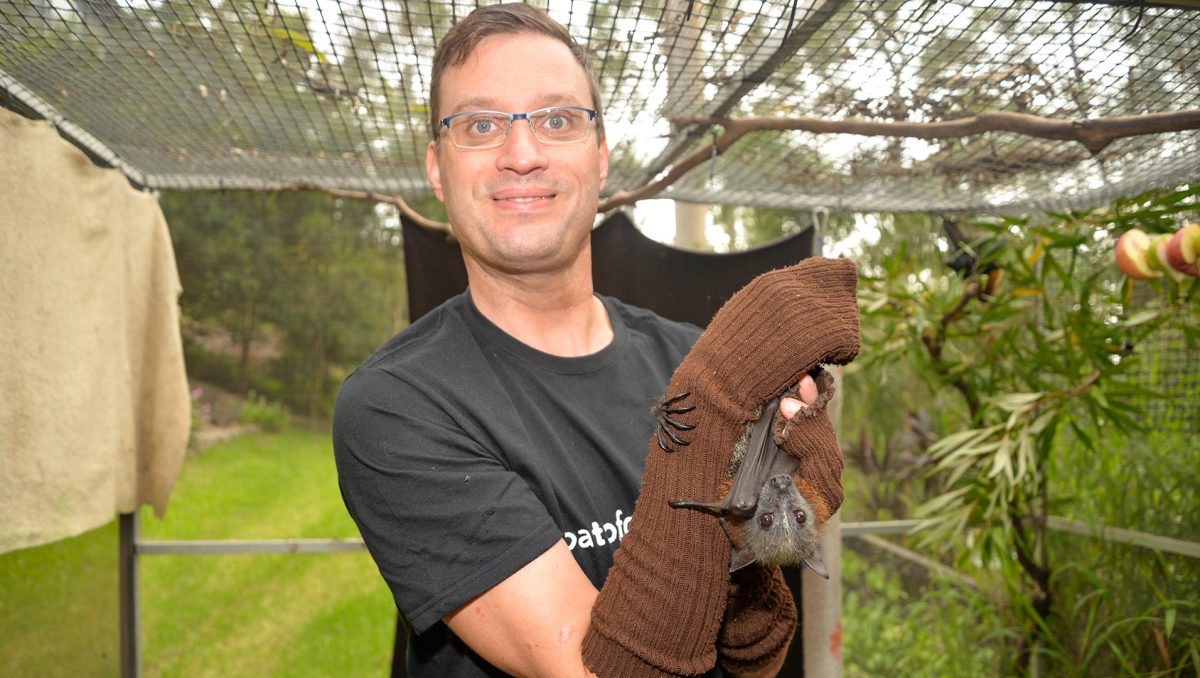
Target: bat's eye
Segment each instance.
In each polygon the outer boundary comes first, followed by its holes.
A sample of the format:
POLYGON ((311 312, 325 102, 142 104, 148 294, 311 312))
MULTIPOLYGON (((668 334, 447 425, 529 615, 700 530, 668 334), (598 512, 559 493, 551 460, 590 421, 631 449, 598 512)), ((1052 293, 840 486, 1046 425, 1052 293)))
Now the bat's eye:
POLYGON ((773 514, 769 513, 763 513, 759 519, 760 525, 764 528, 768 528, 772 525, 773 521, 773 514))
POLYGON ((793 513, 798 524, 804 524, 807 519, 805 512, 801 510, 797 510, 793 513))

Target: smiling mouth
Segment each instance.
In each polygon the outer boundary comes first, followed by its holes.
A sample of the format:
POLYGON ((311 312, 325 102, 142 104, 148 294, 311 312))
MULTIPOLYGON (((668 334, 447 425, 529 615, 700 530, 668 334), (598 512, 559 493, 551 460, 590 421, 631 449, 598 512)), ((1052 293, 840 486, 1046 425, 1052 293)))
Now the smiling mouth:
POLYGON ((522 197, 502 198, 498 198, 495 200, 507 201, 519 203, 527 203, 549 199, 553 196, 536 196, 534 197, 522 197))
POLYGON ((547 203, 555 198, 557 194, 547 194, 545 195, 502 196, 492 198, 493 202, 498 205, 508 205, 517 208, 529 208, 534 207, 542 203, 547 203))

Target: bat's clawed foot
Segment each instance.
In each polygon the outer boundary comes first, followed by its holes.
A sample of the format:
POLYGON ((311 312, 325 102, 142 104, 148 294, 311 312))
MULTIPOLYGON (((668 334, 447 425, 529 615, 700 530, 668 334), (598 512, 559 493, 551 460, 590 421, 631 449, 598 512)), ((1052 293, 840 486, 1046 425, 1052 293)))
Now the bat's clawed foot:
POLYGON ((665 452, 672 452, 671 443, 685 447, 689 445, 689 441, 681 437, 677 431, 690 431, 696 426, 680 421, 676 416, 687 414, 694 410, 695 406, 678 404, 689 396, 690 392, 686 391, 674 396, 667 396, 654 405, 652 410, 658 425, 656 432, 656 440, 660 448, 665 452))

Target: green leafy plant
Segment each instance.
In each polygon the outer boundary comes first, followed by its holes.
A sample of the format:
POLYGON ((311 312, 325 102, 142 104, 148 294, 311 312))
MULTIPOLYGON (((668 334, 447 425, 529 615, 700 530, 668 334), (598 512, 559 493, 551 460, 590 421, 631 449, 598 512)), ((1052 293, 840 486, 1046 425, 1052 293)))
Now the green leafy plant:
MULTIPOLYGON (((1103 588, 1070 605, 1056 599, 1057 565, 1050 557, 1047 517, 1063 502, 1050 493, 1052 463, 1063 434, 1095 453, 1098 437, 1114 432, 1132 436, 1144 431, 1137 414, 1141 404, 1160 395, 1130 376, 1142 357, 1138 347, 1168 322, 1182 329, 1189 347, 1200 345, 1195 332, 1200 282, 1154 281, 1146 304, 1132 304, 1134 288, 1112 265, 1112 244, 1122 231, 1135 227, 1156 233, 1172 229, 1181 212, 1196 211, 1197 187, 1138 197, 1101 210, 1053 215, 1051 220, 1005 219, 972 223, 973 240, 957 243, 955 272, 930 271, 900 247, 869 280, 860 298, 864 320, 864 369, 890 361, 908 361, 933 393, 956 392, 962 405, 942 415, 948 434, 929 447, 933 496, 916 510, 925 519, 923 544, 951 552, 960 564, 1000 575, 1021 631, 1011 671, 1036 674, 1045 662, 1066 667, 1081 659, 1091 662, 1098 651, 1119 657, 1126 651, 1112 638, 1163 617, 1158 629, 1165 627, 1166 602, 1124 621, 1082 627, 1091 648, 1081 654, 1063 635, 1072 633, 1049 621, 1055 610, 1075 620, 1103 598, 1103 588)), ((1166 642, 1166 665, 1176 667, 1191 650, 1183 644, 1166 642)))

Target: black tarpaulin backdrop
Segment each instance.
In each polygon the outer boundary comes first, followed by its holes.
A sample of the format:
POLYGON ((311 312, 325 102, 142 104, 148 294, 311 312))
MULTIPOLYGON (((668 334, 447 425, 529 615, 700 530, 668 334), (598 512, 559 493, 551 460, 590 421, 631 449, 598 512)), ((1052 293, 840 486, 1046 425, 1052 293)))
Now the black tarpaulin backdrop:
MULTIPOLYGON (((639 231, 626 214, 619 212, 605 220, 592 234, 593 274, 595 291, 650 310, 670 319, 688 322, 704 327, 725 301, 757 275, 765 271, 790 265, 814 254, 815 233, 809 229, 755 248, 735 253, 721 254, 679 249, 653 241, 639 231)), ((467 287, 466 273, 458 243, 442 232, 423 228, 403 218, 405 266, 408 283, 410 323, 467 287)))

